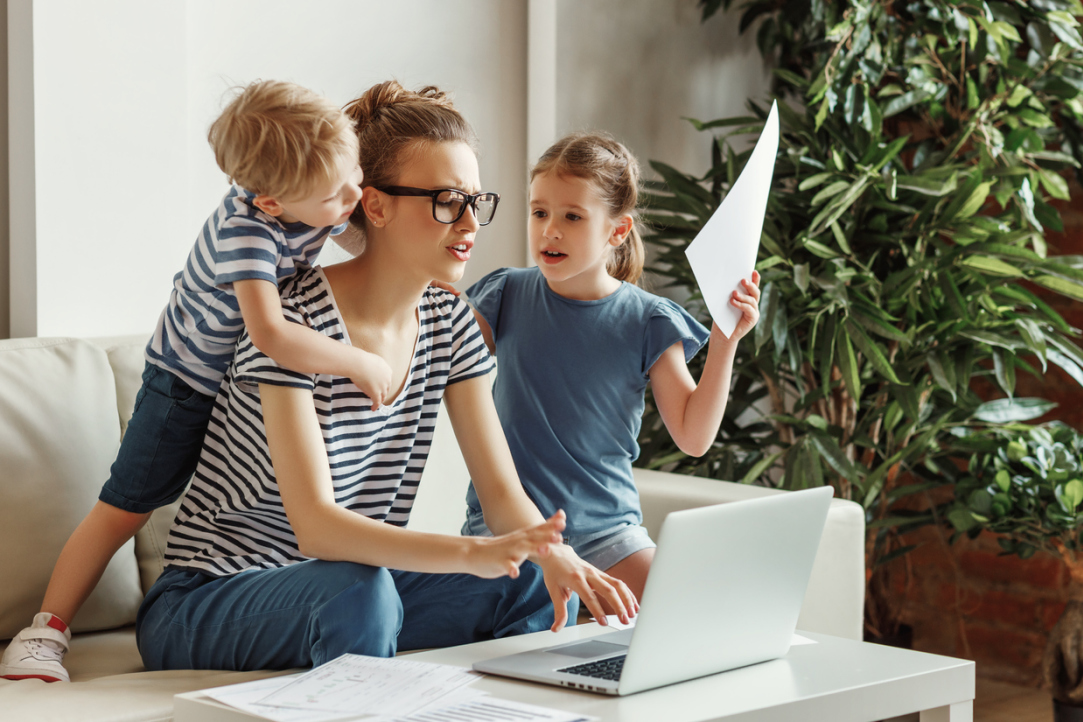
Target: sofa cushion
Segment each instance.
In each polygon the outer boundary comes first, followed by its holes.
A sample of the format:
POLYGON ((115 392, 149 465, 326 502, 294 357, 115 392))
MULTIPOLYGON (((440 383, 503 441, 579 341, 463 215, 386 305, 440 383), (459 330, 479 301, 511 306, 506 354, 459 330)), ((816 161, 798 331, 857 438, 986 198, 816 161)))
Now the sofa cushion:
POLYGON ((47 684, 39 680, 0 681, 0 719, 5 721, 64 722, 75 720, 82 722, 166 722, 173 719, 173 694, 248 681, 287 673, 298 670, 242 672, 203 670, 144 671, 135 643, 134 627, 126 627, 122 629, 74 636, 65 664, 71 675, 71 683, 47 684))
MULTIPOLYGON (((93 506, 119 446, 120 431, 113 375, 105 352, 86 341, 57 338, 0 340, 0 459, 4 459, 3 482, 0 486, 0 548, 4 549, 0 571, 0 639, 8 639, 28 624, 40 606, 54 564, 70 534, 93 506)), ((93 594, 70 624, 74 631, 108 629, 132 623, 142 598, 133 545, 130 541, 114 557, 93 594)))

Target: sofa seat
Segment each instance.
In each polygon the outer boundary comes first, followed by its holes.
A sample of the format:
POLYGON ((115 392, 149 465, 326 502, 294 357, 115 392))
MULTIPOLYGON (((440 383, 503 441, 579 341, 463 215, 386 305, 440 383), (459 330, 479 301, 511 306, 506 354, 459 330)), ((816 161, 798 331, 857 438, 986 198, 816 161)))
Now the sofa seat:
MULTIPOLYGON (((0 544, 21 553, 0 555, 0 650, 37 612, 53 563, 67 537, 93 504, 126 426, 140 382, 145 335, 106 339, 12 339, 0 343, 0 544)), ((0 721, 138 722, 171 719, 174 694, 262 678, 286 672, 144 671, 135 644, 134 620, 142 595, 162 571, 165 540, 178 503, 155 512, 144 529, 117 553, 100 585, 71 624, 74 634, 66 664, 73 682, 48 684, 38 680, 0 681, 0 721)), ((864 516, 857 503, 833 500, 799 622, 799 629, 861 639, 864 585, 864 516)), ((457 534, 465 516, 465 492, 469 476, 443 410, 409 526, 426 531, 457 534)), ((635 471, 647 528, 655 537, 666 514, 676 510, 785 492, 712 480, 639 470, 635 471)))

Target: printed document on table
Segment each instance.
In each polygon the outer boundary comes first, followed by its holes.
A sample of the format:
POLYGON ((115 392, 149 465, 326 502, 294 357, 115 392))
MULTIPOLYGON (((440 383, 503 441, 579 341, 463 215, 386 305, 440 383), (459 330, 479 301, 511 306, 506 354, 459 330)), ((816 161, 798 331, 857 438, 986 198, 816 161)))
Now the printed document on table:
POLYGON ((359 655, 345 654, 298 677, 289 684, 265 696, 258 703, 265 706, 358 715, 363 714, 396 717, 409 715, 435 702, 449 693, 480 679, 480 675, 460 667, 412 661, 407 658, 378 658, 359 655))
POLYGON ((396 719, 394 722, 584 722, 598 718, 501 699, 486 695, 479 695, 462 701, 440 706, 432 706, 406 717, 396 719))
MULTIPOLYGON (((340 713, 334 713, 286 708, 276 708, 258 704, 259 700, 291 683, 299 675, 290 675, 281 677, 275 677, 210 689, 203 691, 207 696, 217 701, 248 713, 276 722, 327 722, 342 719, 346 716, 340 713)), ((373 719, 374 718, 359 717, 352 713, 348 716, 353 720, 373 719)))
POLYGON ((771 185, 779 140, 778 112, 776 102, 772 107, 759 140, 742 172, 720 205, 685 251, 706 304, 714 322, 728 339, 743 314, 729 303, 734 290, 744 291, 739 281, 751 277, 756 261, 767 201, 771 185))

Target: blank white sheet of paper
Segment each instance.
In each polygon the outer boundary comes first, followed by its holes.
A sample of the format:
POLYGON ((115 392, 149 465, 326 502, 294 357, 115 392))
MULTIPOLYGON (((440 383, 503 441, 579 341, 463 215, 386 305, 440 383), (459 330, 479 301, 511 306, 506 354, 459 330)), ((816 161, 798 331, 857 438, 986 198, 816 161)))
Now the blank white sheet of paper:
POLYGON ((731 336, 743 314, 729 303, 734 289, 745 293, 739 281, 750 277, 755 267, 767 201, 771 185, 779 141, 778 104, 774 103, 765 124, 764 129, 745 167, 720 205, 685 251, 706 304, 714 322, 727 338, 731 336))

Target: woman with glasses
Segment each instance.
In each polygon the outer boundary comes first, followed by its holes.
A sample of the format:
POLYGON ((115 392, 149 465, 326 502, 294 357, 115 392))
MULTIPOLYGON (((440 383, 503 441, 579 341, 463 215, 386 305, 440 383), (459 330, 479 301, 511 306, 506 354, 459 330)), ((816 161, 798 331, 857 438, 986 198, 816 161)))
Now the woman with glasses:
POLYGON ((378 410, 347 378, 290 372, 262 354, 244 337, 220 391, 197 471, 170 533, 166 569, 146 597, 137 622, 138 645, 147 668, 277 669, 318 665, 347 652, 388 657, 400 650, 451 645, 562 626, 576 614, 575 592, 600 619, 603 601, 626 619, 637 609, 627 586, 581 561, 562 541, 563 511, 545 520, 520 485, 494 409, 487 375, 492 363, 469 307, 450 293, 428 287, 432 279, 451 284, 461 277, 478 228, 492 220, 499 197, 481 189, 471 129, 435 87, 412 93, 391 81, 372 88, 346 108, 356 123, 365 178, 362 201, 351 219, 360 253, 353 261, 301 274, 281 289, 286 318, 382 356, 392 368, 394 397, 378 410), (451 537, 405 529, 429 447, 440 399, 444 400, 494 538, 451 537))

